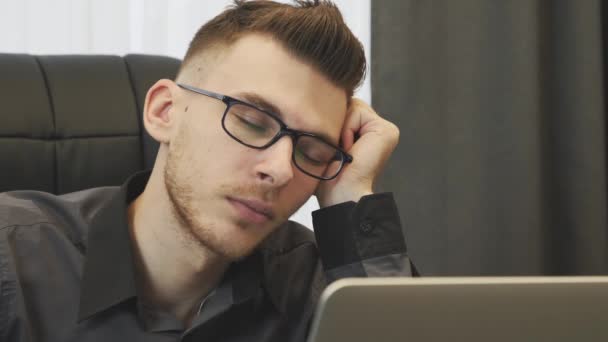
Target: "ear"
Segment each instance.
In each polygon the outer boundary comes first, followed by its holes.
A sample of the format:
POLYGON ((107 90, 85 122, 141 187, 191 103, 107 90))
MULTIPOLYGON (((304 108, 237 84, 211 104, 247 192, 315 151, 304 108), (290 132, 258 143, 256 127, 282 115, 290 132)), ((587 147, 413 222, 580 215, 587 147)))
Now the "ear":
POLYGON ((173 81, 166 79, 162 79, 158 81, 148 90, 144 104, 143 119, 144 126, 148 133, 157 141, 162 144, 170 142, 173 131, 177 124, 177 118, 174 111, 172 111, 174 101, 177 87, 173 81))

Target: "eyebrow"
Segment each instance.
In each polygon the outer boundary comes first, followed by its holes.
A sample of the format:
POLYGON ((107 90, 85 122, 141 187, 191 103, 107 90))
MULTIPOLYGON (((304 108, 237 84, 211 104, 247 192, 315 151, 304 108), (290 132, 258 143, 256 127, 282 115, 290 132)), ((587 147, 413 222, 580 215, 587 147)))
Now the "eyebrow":
POLYGON ((263 110, 270 112, 278 117, 282 120, 285 120, 281 112, 278 108, 278 106, 274 105, 272 102, 257 94, 249 92, 236 93, 235 97, 243 101, 253 105, 263 110))
MULTIPOLYGON (((249 92, 241 92, 234 95, 234 97, 241 100, 245 102, 253 105, 263 110, 271 113, 281 119, 281 121, 285 121, 284 115, 282 113, 275 104, 261 96, 255 93, 249 92)), ((333 139, 327 134, 322 132, 300 131, 301 132, 310 133, 321 138, 325 141, 333 145, 339 146, 339 142, 337 143, 333 142, 333 139)))

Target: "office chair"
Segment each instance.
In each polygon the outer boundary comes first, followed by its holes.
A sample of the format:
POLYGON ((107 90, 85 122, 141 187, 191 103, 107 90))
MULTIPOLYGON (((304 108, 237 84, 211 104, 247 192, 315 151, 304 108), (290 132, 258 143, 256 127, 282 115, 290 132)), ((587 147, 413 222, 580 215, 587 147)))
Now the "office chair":
POLYGON ((0 54, 0 192, 12 190, 36 190, 61 194, 99 186, 120 185, 134 172, 152 167, 159 145, 146 133, 142 123, 142 109, 147 90, 157 80, 163 78, 174 78, 180 64, 179 60, 167 57, 147 55, 106 56, 80 55, 64 55, 36 56, 25 54, 0 54))

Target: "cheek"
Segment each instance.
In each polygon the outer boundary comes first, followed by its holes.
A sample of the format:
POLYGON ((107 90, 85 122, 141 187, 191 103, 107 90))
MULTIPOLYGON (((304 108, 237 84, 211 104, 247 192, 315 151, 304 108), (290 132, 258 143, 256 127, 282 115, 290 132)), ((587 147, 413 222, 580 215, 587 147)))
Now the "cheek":
POLYGON ((216 177, 224 173, 229 173, 231 168, 233 168, 234 158, 237 152, 235 148, 235 143, 223 130, 219 121, 211 120, 205 120, 192 125, 189 135, 194 138, 190 140, 190 160, 187 160, 197 172, 216 177))
POLYGON ((298 170, 294 170, 294 178, 290 184, 283 190, 283 202, 291 208, 288 209, 295 211, 307 201, 314 192, 318 184, 318 181, 306 175, 300 174, 298 170))
POLYGON ((203 196, 204 189, 210 189, 223 173, 225 173, 227 168, 225 154, 221 153, 223 141, 217 141, 222 138, 216 134, 211 127, 198 126, 192 123, 180 127, 178 134, 172 142, 170 148, 170 161, 173 165, 175 176, 182 186, 188 185, 189 189, 196 198, 203 196))

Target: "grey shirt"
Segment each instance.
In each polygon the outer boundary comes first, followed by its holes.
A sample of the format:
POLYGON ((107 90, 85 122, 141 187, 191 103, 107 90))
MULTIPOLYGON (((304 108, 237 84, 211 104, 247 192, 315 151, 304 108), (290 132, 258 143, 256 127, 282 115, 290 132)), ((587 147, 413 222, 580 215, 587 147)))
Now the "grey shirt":
POLYGON ((127 224, 127 205, 142 192, 149 177, 149 172, 135 174, 122 187, 102 187, 59 196, 33 191, 17 191, 0 194, 0 341, 227 341, 304 341, 321 291, 333 280, 344 277, 389 276, 408 276, 417 274, 408 257, 396 207, 390 193, 366 196, 357 203, 349 202, 318 210, 313 213, 314 233, 294 222, 287 222, 270 235, 251 255, 231 265, 217 288, 207 299, 188 330, 172 315, 148 306, 139 299, 130 237, 127 224))

